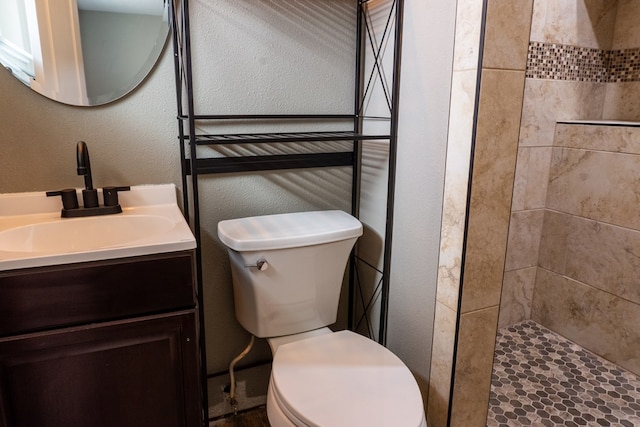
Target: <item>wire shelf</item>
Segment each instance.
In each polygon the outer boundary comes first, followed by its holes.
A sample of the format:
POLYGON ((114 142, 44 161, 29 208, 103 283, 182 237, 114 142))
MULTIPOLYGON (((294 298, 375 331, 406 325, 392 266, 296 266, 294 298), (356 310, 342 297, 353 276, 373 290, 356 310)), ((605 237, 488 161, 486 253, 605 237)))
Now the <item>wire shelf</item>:
MULTIPOLYGON (((214 134, 199 134, 195 136, 195 141, 197 145, 222 145, 243 144, 266 143, 283 143, 306 142, 350 141, 375 140, 386 140, 390 139, 390 135, 368 135, 356 133, 352 131, 323 131, 319 132, 272 133, 214 134)), ((182 139, 188 141, 191 136, 185 135, 182 139)))

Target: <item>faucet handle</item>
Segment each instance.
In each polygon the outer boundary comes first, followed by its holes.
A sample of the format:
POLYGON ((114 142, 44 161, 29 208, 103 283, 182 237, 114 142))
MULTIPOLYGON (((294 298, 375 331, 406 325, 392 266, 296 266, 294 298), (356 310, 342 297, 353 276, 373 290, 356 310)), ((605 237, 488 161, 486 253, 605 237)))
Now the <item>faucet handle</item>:
POLYGON ((82 189, 83 205, 84 208, 94 208, 99 207, 98 194, 97 189, 82 189))
POLYGON ((76 209, 79 207, 78 203, 77 194, 75 189, 64 189, 57 191, 49 191, 45 193, 47 197, 57 196, 61 196, 63 205, 63 209, 67 210, 70 209, 76 209))
POLYGON ((113 186, 103 187, 103 197, 105 206, 115 206, 119 205, 118 194, 119 191, 129 191, 131 187, 127 186, 117 187, 113 186))

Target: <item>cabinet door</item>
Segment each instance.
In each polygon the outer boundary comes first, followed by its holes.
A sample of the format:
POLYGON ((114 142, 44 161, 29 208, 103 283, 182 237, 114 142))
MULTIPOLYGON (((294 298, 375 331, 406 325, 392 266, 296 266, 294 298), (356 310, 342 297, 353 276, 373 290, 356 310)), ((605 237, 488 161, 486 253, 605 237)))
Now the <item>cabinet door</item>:
POLYGON ((19 336, 0 340, 0 427, 90 427, 196 426, 200 424, 200 401, 195 313, 192 309, 170 315, 155 316, 19 336))

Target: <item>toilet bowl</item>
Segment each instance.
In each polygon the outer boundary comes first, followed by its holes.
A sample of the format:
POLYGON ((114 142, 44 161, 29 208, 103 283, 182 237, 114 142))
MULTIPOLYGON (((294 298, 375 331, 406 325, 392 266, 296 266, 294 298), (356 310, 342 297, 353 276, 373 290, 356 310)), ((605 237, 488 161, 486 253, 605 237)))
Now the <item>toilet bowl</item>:
POLYGON ((310 426, 327 427, 426 427, 421 393, 411 372, 391 351, 370 339, 350 331, 332 332, 327 326, 335 324, 343 276, 350 252, 356 240, 362 233, 362 225, 357 219, 342 211, 317 211, 244 218, 223 221, 218 224, 218 236, 228 249, 232 272, 236 318, 244 328, 257 337, 266 338, 272 350, 273 362, 267 397, 267 414, 272 427, 310 426))
POLYGON ((408 368, 391 351, 369 339, 350 331, 331 332, 328 328, 323 328, 321 334, 278 346, 274 356, 267 398, 267 412, 271 427, 328 426, 401 426, 422 427, 426 426, 421 395, 415 380, 408 368))

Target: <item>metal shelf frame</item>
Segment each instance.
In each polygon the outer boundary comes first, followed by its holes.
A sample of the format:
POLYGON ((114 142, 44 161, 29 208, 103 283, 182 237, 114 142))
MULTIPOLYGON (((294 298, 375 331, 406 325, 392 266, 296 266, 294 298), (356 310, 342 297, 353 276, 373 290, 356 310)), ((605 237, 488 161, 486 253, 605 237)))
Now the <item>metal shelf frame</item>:
POLYGON ((354 216, 359 217, 362 141, 389 141, 386 218, 383 255, 383 266, 381 270, 360 258, 356 247, 350 265, 349 300, 349 329, 357 328, 364 320, 372 338, 385 346, 386 342, 394 210, 401 52, 404 0, 389 0, 389 13, 381 37, 376 37, 369 11, 369 0, 353 0, 357 5, 356 25, 357 29, 354 68, 353 114, 266 114, 208 115, 196 114, 194 107, 193 67, 191 57, 191 45, 189 0, 172 0, 171 15, 177 108, 178 134, 182 173, 183 211, 191 226, 197 242, 196 255, 196 273, 200 331, 199 338, 203 396, 203 425, 208 425, 207 409, 208 403, 204 319, 199 186, 199 178, 203 175, 331 167, 352 167, 351 209, 354 216), (313 147, 319 144, 336 141, 351 142, 350 149, 267 155, 212 157, 200 157, 198 146, 226 147, 261 144, 308 144, 313 147), (217 134, 197 132, 197 124, 205 124, 209 127, 219 124, 237 123, 283 123, 308 123, 342 123, 342 127, 352 130, 302 132, 217 134), (364 113, 366 99, 379 77, 389 115, 382 117, 367 117, 364 113), (380 277, 371 298, 365 302, 358 283, 358 265, 375 269, 380 277), (388 134, 363 134, 365 120, 388 120, 388 134), (392 36, 393 68, 389 82, 383 68, 382 57, 392 36), (371 330, 367 311, 376 301, 381 305, 378 334, 371 330), (367 52, 374 61, 369 74, 364 68, 367 52), (355 314, 357 302, 363 311, 358 319, 355 314))

